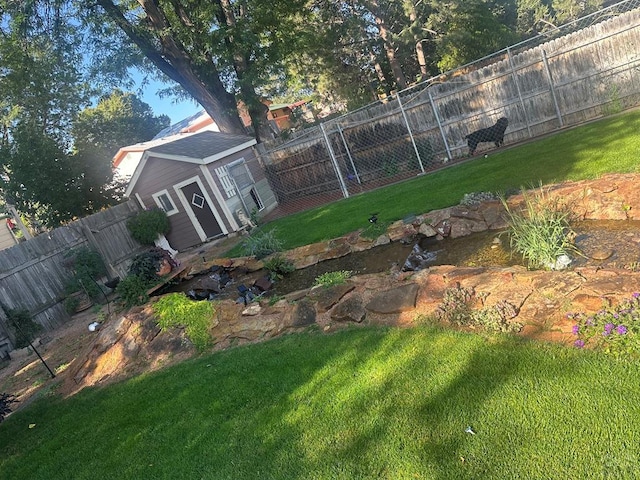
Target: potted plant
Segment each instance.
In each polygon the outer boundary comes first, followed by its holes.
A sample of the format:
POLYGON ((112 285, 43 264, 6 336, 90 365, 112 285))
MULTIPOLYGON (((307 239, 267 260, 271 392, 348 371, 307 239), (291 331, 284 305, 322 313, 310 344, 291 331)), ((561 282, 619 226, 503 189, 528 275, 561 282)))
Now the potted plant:
POLYGON ((153 245, 160 247, 169 252, 174 257, 178 252, 171 247, 165 236, 170 230, 170 223, 168 217, 164 211, 158 208, 152 208, 141 211, 133 217, 127 222, 127 226, 133 238, 143 245, 153 245))

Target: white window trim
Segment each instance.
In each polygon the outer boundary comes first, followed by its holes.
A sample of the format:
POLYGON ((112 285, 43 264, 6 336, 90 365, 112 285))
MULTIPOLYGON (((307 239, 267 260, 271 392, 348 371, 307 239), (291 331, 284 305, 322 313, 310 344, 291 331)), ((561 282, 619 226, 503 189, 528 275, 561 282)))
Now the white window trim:
POLYGON ((165 189, 155 193, 152 196, 156 204, 159 208, 164 210, 162 203, 159 199, 160 196, 165 195, 169 198, 173 206, 173 209, 165 212, 167 216, 171 216, 178 213, 179 211, 176 203, 172 197, 167 189, 165 189))

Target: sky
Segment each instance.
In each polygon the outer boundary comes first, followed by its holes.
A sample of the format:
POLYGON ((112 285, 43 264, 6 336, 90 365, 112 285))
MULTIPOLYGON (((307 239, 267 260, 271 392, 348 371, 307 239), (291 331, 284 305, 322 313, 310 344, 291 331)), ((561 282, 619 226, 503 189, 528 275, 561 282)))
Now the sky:
MULTIPOLYGON (((143 92, 139 96, 145 103, 149 104, 156 116, 164 114, 170 117, 172 125, 202 110, 201 106, 195 102, 183 101, 176 103, 170 98, 165 98, 161 99, 156 92, 168 86, 160 81, 150 80, 144 88, 143 92)), ((139 86, 138 84, 136 91, 139 86)))

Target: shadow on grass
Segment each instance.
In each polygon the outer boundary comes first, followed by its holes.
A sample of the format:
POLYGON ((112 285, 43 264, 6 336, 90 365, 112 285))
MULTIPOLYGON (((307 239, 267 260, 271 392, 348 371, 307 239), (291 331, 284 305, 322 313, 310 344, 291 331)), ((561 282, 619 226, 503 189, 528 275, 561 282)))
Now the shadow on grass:
POLYGON ((88 390, 66 401, 45 399, 11 417, 0 426, 0 478, 94 478, 98 471, 101 478, 320 479, 421 478, 438 479, 479 478, 598 478, 602 455, 608 456, 608 465, 629 469, 640 444, 639 429, 628 425, 630 418, 640 418, 640 389, 636 381, 640 367, 602 362, 602 358, 556 348, 532 348, 512 339, 454 333, 427 328, 405 329, 353 329, 331 335, 297 334, 192 360, 168 369, 105 388, 88 390), (472 426, 478 435, 465 434, 466 425, 472 426))

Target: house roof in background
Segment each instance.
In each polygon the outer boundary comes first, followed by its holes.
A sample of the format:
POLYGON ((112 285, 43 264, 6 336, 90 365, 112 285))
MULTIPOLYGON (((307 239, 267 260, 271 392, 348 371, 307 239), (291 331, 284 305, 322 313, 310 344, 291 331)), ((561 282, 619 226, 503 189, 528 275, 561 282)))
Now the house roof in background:
POLYGON ((213 123, 208 114, 203 109, 195 114, 180 121, 160 131, 152 140, 158 139, 171 136, 182 133, 194 132, 203 127, 202 123, 213 123))

